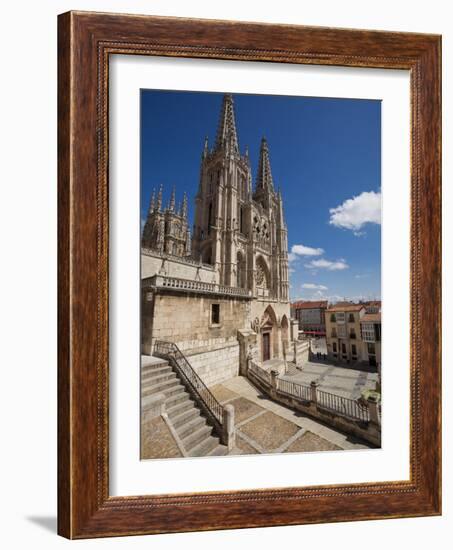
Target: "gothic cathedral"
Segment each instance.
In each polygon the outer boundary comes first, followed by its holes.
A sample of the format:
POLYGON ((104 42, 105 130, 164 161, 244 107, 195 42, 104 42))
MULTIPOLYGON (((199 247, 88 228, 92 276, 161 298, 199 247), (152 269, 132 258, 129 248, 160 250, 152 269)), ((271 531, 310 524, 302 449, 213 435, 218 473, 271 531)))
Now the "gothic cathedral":
POLYGON ((288 240, 281 191, 275 189, 270 162, 269 148, 265 137, 261 140, 258 168, 253 189, 251 165, 247 148, 242 155, 239 146, 232 95, 226 94, 223 99, 215 143, 211 148, 206 137, 202 153, 199 185, 195 200, 194 224, 191 237, 188 225, 188 208, 186 194, 177 209, 174 189, 167 207, 162 208, 162 187, 152 196, 142 236, 142 287, 147 289, 147 300, 153 302, 152 306, 145 304, 143 310, 152 312, 155 320, 144 324, 153 334, 149 341, 165 337, 177 341, 191 356, 196 368, 198 360, 196 356, 197 341, 203 342, 204 347, 201 355, 215 351, 219 342, 227 349, 233 341, 238 350, 235 360, 237 374, 239 363, 243 363, 247 355, 261 362, 277 358, 284 359, 293 336, 290 337, 288 264, 288 240), (185 294, 184 311, 179 311, 180 316, 191 316, 191 299, 198 300, 198 306, 194 307, 190 328, 195 334, 191 349, 176 327, 179 318, 172 318, 172 334, 167 334, 155 321, 167 293, 167 313, 170 300, 178 309, 175 300, 185 294), (200 316, 206 315, 206 327, 199 326, 200 316), (211 307, 215 307, 217 322, 213 323, 211 307))

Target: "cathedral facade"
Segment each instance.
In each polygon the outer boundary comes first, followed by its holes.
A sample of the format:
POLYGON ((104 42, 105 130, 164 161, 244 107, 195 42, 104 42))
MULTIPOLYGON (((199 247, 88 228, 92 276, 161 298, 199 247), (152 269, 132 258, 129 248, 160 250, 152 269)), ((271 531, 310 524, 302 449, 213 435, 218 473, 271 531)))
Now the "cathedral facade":
POLYGON ((249 358, 265 366, 283 364, 290 352, 295 324, 290 321, 287 226, 285 222, 282 193, 274 187, 268 145, 264 137, 261 142, 258 168, 254 186, 248 150, 240 151, 235 118, 233 97, 227 93, 223 98, 216 139, 211 148, 206 138, 201 157, 200 179, 195 201, 194 223, 191 237, 188 225, 188 207, 186 194, 177 209, 174 190, 166 209, 162 204, 162 187, 152 197, 142 236, 142 353, 151 354, 155 339, 172 341, 177 344, 205 382, 210 385, 243 372, 249 358))

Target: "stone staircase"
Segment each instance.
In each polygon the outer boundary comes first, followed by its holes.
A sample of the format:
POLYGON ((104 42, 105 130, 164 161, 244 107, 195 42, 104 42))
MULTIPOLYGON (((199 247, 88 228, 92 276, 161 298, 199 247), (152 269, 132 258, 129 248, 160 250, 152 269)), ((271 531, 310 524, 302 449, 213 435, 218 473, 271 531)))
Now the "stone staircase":
POLYGON ((166 412, 169 422, 173 428, 173 435, 177 441, 179 447, 185 456, 197 457, 202 456, 215 456, 227 454, 228 450, 226 446, 221 444, 212 427, 207 421, 201 410, 178 376, 177 372, 166 360, 149 356, 146 362, 142 360, 141 377, 141 392, 142 398, 157 393, 164 394, 166 398, 165 403, 166 412))

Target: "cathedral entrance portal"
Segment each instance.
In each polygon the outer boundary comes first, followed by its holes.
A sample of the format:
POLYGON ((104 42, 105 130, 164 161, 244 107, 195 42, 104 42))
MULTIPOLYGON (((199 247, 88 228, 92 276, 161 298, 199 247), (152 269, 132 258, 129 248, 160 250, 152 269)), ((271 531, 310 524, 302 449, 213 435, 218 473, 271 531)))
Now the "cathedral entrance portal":
POLYGON ((274 311, 272 307, 268 305, 261 319, 260 331, 261 339, 260 337, 261 353, 261 360, 264 362, 279 356, 278 347, 277 324, 277 319, 274 311))
POLYGON ((270 332, 264 332, 262 335, 262 342, 263 358, 263 362, 268 360, 271 358, 270 351, 270 332))

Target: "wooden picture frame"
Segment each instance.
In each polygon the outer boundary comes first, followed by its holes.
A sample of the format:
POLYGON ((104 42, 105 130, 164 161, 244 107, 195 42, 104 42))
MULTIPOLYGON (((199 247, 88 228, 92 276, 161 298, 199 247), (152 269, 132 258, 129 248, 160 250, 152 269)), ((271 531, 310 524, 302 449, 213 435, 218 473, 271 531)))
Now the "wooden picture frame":
POLYGON ((80 538, 284 525, 434 515, 441 514, 441 381, 440 370, 441 344, 441 81, 441 38, 435 35, 326 28, 80 12, 71 12, 59 15, 58 40, 59 53, 58 150, 58 251, 59 333, 58 356, 58 533, 69 538, 80 538), (108 443, 109 439, 108 244, 108 102, 109 58, 111 54, 185 57, 410 70, 411 120, 411 178, 410 419, 410 480, 360 484, 149 496, 109 497, 108 443))

